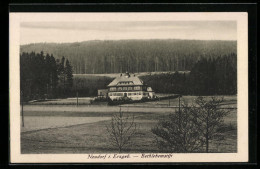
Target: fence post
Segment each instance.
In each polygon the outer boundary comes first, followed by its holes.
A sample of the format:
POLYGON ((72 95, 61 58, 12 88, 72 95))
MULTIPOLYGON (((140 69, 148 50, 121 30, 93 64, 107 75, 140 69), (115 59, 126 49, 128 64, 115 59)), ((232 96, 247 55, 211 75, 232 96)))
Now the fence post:
POLYGON ((77 92, 77 107, 78 105, 78 90, 77 92))
POLYGON ((179 94, 179 114, 180 112, 180 98, 181 96, 179 94))
POLYGON ((21 97, 22 111, 22 127, 24 127, 24 119, 23 106, 23 92, 21 92, 21 97))
POLYGON ((179 129, 181 125, 181 110, 180 105, 181 107, 180 103, 180 99, 181 95, 179 95, 179 129))

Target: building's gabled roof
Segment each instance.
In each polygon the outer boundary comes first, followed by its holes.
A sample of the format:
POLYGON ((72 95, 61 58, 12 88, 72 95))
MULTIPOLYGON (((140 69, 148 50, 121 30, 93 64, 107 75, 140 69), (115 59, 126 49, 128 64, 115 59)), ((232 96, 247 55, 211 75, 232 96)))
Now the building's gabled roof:
POLYGON ((151 87, 147 87, 147 91, 149 92, 153 92, 152 88, 151 87))
POLYGON ((143 85, 143 81, 138 78, 138 77, 134 75, 130 75, 129 73, 124 74, 126 75, 122 75, 122 74, 118 77, 113 80, 108 86, 108 87, 115 86, 122 86, 143 85))

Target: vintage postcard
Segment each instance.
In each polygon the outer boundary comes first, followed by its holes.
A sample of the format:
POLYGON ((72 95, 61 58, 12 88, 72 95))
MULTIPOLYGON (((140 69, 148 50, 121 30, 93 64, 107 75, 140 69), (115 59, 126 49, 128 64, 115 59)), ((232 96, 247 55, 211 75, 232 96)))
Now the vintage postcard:
POLYGON ((247 12, 224 12, 140 13, 20 13, 10 12, 10 130, 10 163, 107 163, 180 162, 248 162, 248 33, 247 12))

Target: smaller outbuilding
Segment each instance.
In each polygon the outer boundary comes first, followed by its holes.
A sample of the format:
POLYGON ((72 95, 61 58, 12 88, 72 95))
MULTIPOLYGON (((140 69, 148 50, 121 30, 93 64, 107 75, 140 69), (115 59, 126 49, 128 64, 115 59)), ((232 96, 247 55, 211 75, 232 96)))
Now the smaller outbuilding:
POLYGON ((147 91, 150 99, 151 97, 151 99, 155 98, 155 93, 152 89, 151 87, 147 87, 147 91))
POLYGON ((98 97, 105 98, 109 97, 108 96, 108 89, 98 89, 98 97))

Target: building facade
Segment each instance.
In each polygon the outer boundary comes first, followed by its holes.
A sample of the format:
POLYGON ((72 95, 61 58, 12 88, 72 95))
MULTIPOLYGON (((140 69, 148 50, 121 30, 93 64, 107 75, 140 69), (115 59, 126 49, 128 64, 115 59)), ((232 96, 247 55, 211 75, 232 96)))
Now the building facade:
POLYGON ((148 88, 151 92, 152 91, 150 87, 143 83, 143 81, 133 74, 131 75, 128 73, 124 74, 122 74, 118 77, 113 80, 108 86, 108 97, 112 100, 117 100, 121 98, 129 98, 133 100, 140 100, 143 98, 150 98, 149 91, 147 90, 148 88))

